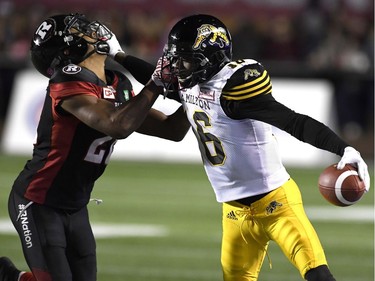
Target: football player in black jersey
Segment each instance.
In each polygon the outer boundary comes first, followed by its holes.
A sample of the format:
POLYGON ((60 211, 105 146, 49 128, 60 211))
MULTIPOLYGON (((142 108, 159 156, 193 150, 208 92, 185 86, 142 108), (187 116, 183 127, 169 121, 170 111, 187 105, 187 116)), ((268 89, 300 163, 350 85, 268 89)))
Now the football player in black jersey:
POLYGON ((7 257, 0 258, 0 281, 25 281, 29 280, 48 281, 95 281, 97 273, 95 241, 89 221, 87 206, 95 182, 105 170, 117 139, 127 138, 134 131, 175 141, 180 141, 191 127, 181 108, 169 116, 151 108, 158 95, 163 93, 163 87, 157 86, 150 78, 154 70, 153 66, 137 58, 125 54, 113 33, 105 26, 97 21, 91 21, 81 14, 51 16, 43 21, 37 29, 31 43, 31 59, 36 69, 44 75, 50 78, 37 132, 37 138, 33 151, 32 159, 28 161, 14 183, 9 199, 9 214, 21 240, 24 255, 31 272, 20 272, 7 257), (134 94, 130 80, 121 72, 105 69, 105 61, 108 56, 119 62, 141 83, 145 86, 138 95, 134 94))
POLYGON ((158 60, 163 69, 152 77, 155 83, 169 89, 178 87, 180 99, 198 141, 205 170, 215 192, 217 201, 223 204, 223 230, 221 262, 225 281, 257 281, 267 250, 270 239, 275 241, 290 261, 298 270, 303 278, 309 281, 335 281, 328 267, 323 248, 313 227, 305 214, 299 189, 283 165, 271 125, 282 129, 301 141, 336 154, 342 157, 337 167, 341 170, 347 162, 357 167, 359 176, 365 183, 367 191, 371 185, 367 166, 358 152, 347 144, 325 125, 310 117, 293 111, 275 100, 273 96, 271 79, 263 65, 252 59, 232 61, 232 43, 230 34, 226 26, 218 19, 209 15, 193 15, 180 20, 171 29, 163 56, 158 60), (178 86, 174 81, 177 76, 178 86))

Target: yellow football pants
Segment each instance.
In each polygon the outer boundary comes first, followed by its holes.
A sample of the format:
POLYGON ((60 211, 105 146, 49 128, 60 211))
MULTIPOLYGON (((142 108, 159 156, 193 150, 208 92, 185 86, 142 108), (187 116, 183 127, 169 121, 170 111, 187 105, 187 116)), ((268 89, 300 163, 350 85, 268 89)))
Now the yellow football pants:
POLYGON ((237 202, 228 202, 223 204, 223 230, 221 260, 223 271, 224 281, 256 281, 266 254, 269 241, 272 240, 278 244, 287 258, 299 271, 303 278, 307 271, 320 265, 327 264, 324 252, 318 237, 313 227, 307 217, 303 208, 301 195, 298 187, 294 181, 291 179, 284 184, 261 199, 248 206, 243 205, 237 202))

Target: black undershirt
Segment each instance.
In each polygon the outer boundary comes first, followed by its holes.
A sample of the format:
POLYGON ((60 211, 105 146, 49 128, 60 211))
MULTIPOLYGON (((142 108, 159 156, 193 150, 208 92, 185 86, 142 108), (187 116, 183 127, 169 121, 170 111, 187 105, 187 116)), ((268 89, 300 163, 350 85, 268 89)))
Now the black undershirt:
POLYGON ((233 119, 242 119, 249 118, 267 123, 285 131, 301 141, 308 143, 318 148, 326 150, 341 156, 343 155, 345 149, 348 145, 329 128, 322 123, 306 115, 297 113, 275 100, 271 94, 263 95, 244 101, 239 101, 227 100, 221 97, 221 105, 226 115, 233 119))

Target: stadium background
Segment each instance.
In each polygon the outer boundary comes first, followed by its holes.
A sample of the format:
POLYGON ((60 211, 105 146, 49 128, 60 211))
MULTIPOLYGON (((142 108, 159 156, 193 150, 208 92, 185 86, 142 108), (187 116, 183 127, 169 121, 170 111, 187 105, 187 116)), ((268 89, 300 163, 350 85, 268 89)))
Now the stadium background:
MULTIPOLYGON (((334 120, 335 130, 346 140, 358 149, 370 165, 371 176, 373 181, 374 138, 374 2, 370 0, 333 0, 329 1, 289 0, 280 1, 266 0, 231 0, 213 1, 177 0, 160 1, 140 0, 68 0, 62 1, 0 0, 0 133, 10 114, 9 107, 20 73, 31 69, 28 53, 31 34, 43 18, 51 14, 62 12, 80 12, 107 23, 115 33, 128 53, 155 63, 160 54, 169 28, 179 17, 193 13, 208 13, 218 16, 227 24, 232 33, 235 58, 254 58, 265 64, 273 79, 287 79, 291 84, 312 79, 327 82, 332 89, 333 99, 328 108, 334 120)), ((93 195, 104 199, 104 205, 90 207, 98 235, 99 280, 218 280, 220 276, 219 260, 220 234, 220 210, 201 167, 193 163, 167 163, 116 159, 109 167, 103 178, 98 183, 93 195)), ((374 280, 373 190, 355 206, 347 208, 330 207, 318 194, 316 182, 320 167, 302 168, 290 166, 291 172, 300 184, 307 208, 325 246, 332 267, 341 281, 351 280, 364 281, 374 280)), ((10 154, 2 150, 0 156, 0 255, 10 255, 19 264, 25 266, 16 237, 7 220, 6 201, 10 186, 30 154, 10 154)), ((275 279, 288 281, 301 280, 275 246, 271 246, 271 257, 274 269, 269 270, 266 259, 263 280, 275 279)), ((12 114, 22 114, 18 110, 12 114)))

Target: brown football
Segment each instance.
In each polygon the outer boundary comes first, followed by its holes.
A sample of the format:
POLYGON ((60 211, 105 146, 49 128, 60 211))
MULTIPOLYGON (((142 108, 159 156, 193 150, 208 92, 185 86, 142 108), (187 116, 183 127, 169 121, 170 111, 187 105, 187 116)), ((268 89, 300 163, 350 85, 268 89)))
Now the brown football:
POLYGON ((356 168, 348 164, 341 170, 336 169, 337 163, 326 167, 319 177, 318 184, 320 192, 325 199, 329 202, 334 205, 343 207, 352 205, 361 199, 365 191, 365 183, 359 177, 356 168))

